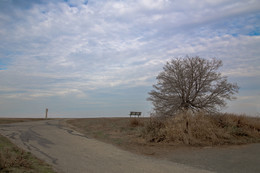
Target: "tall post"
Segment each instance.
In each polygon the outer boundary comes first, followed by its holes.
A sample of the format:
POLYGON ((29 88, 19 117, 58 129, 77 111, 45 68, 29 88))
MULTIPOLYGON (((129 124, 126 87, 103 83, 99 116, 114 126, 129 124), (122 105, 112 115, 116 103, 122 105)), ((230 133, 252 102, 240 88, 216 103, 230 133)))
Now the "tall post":
POLYGON ((48 116, 48 108, 46 108, 46 112, 45 116, 46 120, 48 116))

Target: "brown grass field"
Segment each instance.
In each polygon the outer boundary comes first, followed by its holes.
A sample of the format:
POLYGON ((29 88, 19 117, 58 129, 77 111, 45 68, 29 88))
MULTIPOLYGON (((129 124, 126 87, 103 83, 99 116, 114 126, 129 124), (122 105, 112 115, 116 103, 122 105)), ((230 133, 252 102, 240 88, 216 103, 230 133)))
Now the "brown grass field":
POLYGON ((24 122, 33 121, 46 120, 42 118, 0 118, 0 124, 8 124, 13 123, 24 122))
POLYGON ((143 150, 147 148, 146 141, 140 137, 140 131, 142 130, 143 126, 150 118, 138 118, 138 120, 134 118, 84 118, 82 119, 75 119, 67 120, 67 124, 72 128, 84 134, 90 138, 92 138, 111 144, 115 145, 126 150, 130 150, 130 151, 138 153, 149 154, 150 150, 143 150), (142 147, 142 145, 145 146, 146 147, 142 147))
POLYGON ((195 115, 184 114, 176 116, 172 118, 163 119, 165 118, 91 118, 67 120, 69 126, 91 138, 94 138, 101 141, 115 145, 123 149, 140 154, 158 156, 162 156, 171 151, 179 148, 190 147, 227 146, 254 143, 260 142, 260 118, 250 117, 231 114, 206 115, 200 113, 195 115))

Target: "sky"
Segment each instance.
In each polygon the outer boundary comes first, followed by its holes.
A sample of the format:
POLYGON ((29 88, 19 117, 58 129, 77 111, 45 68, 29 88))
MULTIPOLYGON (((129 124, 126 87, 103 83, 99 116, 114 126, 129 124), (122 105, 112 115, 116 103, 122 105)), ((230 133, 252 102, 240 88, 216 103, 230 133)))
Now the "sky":
POLYGON ((228 81, 239 85, 240 89, 236 100, 229 101, 223 112, 246 114, 260 117, 260 0, 133 0, 10 0, 0 0, 0 117, 44 117, 46 108, 49 108, 49 117, 127 117, 130 111, 140 111, 147 117, 152 110, 152 104, 146 100, 149 96, 148 92, 152 90, 152 85, 156 83, 156 77, 166 63, 173 58, 178 58, 187 56, 199 56, 207 59, 216 58, 224 61, 220 71, 223 75, 228 76, 228 81))

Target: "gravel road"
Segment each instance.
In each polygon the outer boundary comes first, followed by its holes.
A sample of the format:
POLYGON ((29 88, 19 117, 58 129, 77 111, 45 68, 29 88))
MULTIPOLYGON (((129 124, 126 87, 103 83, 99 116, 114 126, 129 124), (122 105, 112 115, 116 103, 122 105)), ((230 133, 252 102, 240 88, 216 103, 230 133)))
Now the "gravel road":
POLYGON ((57 172, 64 173, 147 173, 191 173, 204 173, 211 172, 202 169, 177 163, 170 161, 157 159, 133 154, 119 149, 111 145, 103 143, 85 136, 62 125, 62 120, 45 120, 43 121, 27 122, 4 125, 0 125, 0 133, 10 139, 14 143, 20 147, 34 154, 34 155, 52 165, 57 172))

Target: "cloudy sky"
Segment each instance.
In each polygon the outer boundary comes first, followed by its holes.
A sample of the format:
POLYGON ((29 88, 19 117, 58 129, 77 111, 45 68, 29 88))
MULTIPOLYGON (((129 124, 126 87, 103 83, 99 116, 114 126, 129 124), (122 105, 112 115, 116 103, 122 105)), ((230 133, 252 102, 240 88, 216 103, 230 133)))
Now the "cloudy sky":
POLYGON ((45 108, 49 108, 49 117, 89 117, 112 116, 127 116, 131 110, 136 111, 142 111, 147 117, 152 105, 146 100, 148 93, 156 82, 156 75, 161 71, 164 64, 172 58, 190 56, 198 56, 209 59, 215 57, 222 60, 224 65, 220 70, 223 74, 228 76, 229 82, 235 82, 241 87, 236 101, 228 102, 228 107, 222 111, 227 112, 244 113, 260 116, 260 0, 137 0, 7 0, 0 0, 0 117, 43 117, 45 108))

